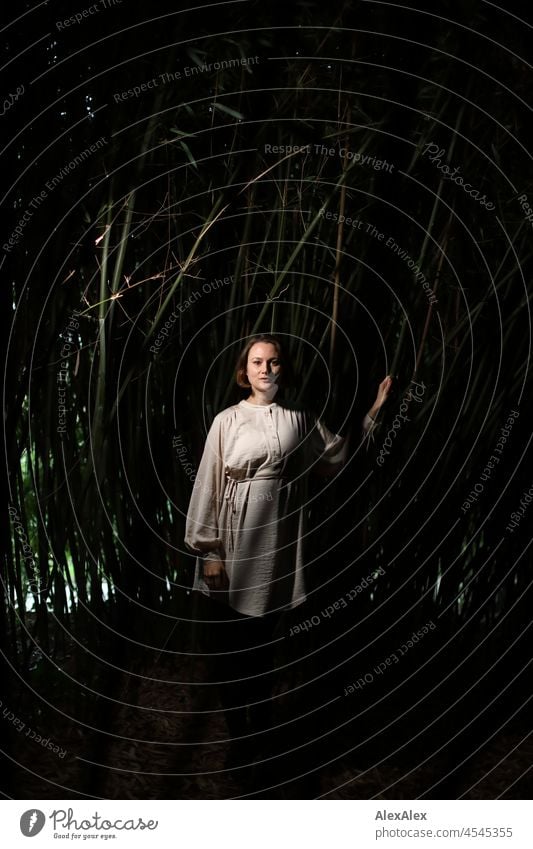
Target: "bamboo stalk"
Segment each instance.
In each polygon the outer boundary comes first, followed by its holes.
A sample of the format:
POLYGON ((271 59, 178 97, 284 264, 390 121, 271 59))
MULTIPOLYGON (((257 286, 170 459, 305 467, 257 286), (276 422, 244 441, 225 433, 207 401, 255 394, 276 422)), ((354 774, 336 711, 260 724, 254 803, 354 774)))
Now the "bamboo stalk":
MULTIPOLYGON (((339 201, 339 215, 337 227, 336 256, 335 262, 333 298, 331 322, 330 344, 329 357, 329 368, 333 373, 336 336, 336 329, 338 318, 339 302, 341 251, 342 247, 345 215, 346 195, 346 182, 344 181, 341 186, 339 201)), ((347 154, 343 158, 343 171, 346 171, 347 154)), ((346 136, 345 145, 347 153, 349 148, 349 140, 346 136)), ((350 123, 351 115, 349 108, 348 113, 347 122, 350 123)))

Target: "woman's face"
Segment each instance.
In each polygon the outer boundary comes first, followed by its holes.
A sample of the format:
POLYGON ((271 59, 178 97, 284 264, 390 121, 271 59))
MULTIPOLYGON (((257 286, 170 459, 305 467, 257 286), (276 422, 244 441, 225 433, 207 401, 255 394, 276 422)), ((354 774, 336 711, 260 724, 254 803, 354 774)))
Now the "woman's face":
POLYGON ((253 394, 259 393, 263 396, 272 397, 276 394, 278 387, 277 382, 281 373, 281 364, 276 346, 271 343, 260 343, 253 344, 249 352, 247 364, 247 375, 253 394))

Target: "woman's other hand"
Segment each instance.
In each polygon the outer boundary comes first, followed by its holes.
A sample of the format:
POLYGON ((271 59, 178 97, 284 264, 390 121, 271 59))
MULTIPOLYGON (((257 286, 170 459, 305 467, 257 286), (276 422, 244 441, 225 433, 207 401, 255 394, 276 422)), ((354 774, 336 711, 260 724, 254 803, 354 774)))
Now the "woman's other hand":
POLYGON ((227 584, 227 577, 223 561, 219 560, 206 560, 203 564, 203 579, 210 589, 221 589, 227 584))

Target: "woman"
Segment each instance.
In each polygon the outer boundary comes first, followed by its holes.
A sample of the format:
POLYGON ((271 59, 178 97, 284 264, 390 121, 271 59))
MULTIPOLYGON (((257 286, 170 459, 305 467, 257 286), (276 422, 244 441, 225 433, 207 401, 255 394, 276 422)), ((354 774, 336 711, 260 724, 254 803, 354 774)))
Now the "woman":
MULTIPOLYGON (((215 614, 225 623, 225 631, 216 635, 217 657, 214 674, 223 681, 220 693, 230 734, 238 737, 263 730, 269 723, 269 699, 272 685, 268 674, 272 659, 269 644, 281 613, 306 601, 305 570, 305 525, 308 473, 314 469, 331 472, 341 467, 347 456, 347 440, 330 432, 316 416, 275 400, 290 377, 290 364, 285 358, 280 341, 272 335, 252 336, 239 357, 236 372, 236 384, 248 391, 247 398, 217 414, 208 434, 188 510, 185 543, 198 557, 193 588, 217 601, 215 614)), ((387 377, 380 385, 376 399, 362 426, 366 432, 372 429, 376 417, 390 390, 391 377, 387 377)))

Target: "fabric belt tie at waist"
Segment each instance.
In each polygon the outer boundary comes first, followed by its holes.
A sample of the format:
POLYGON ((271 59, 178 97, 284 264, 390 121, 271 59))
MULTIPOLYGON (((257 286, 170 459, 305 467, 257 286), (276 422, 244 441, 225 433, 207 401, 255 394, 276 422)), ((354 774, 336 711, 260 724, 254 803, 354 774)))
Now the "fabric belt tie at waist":
POLYGON ((267 476, 259 476, 239 478, 234 478, 226 475, 226 486, 224 494, 224 498, 231 503, 232 512, 236 512, 236 504, 237 484, 246 483, 257 481, 270 480, 278 480, 282 481, 286 479, 282 476, 275 475, 267 476))
POLYGON ((224 496, 226 500, 230 502, 232 510, 232 512, 235 512, 235 504, 238 480, 233 478, 227 478, 227 481, 224 496))
MULTIPOLYGON (((277 475, 236 478, 226 475, 226 485, 224 495, 225 500, 229 502, 232 514, 236 514, 236 502, 237 488, 238 484, 267 480, 275 480, 284 481, 286 477, 277 475)), ((233 521, 229 521, 229 538, 231 550, 234 550, 234 544, 233 521)))

